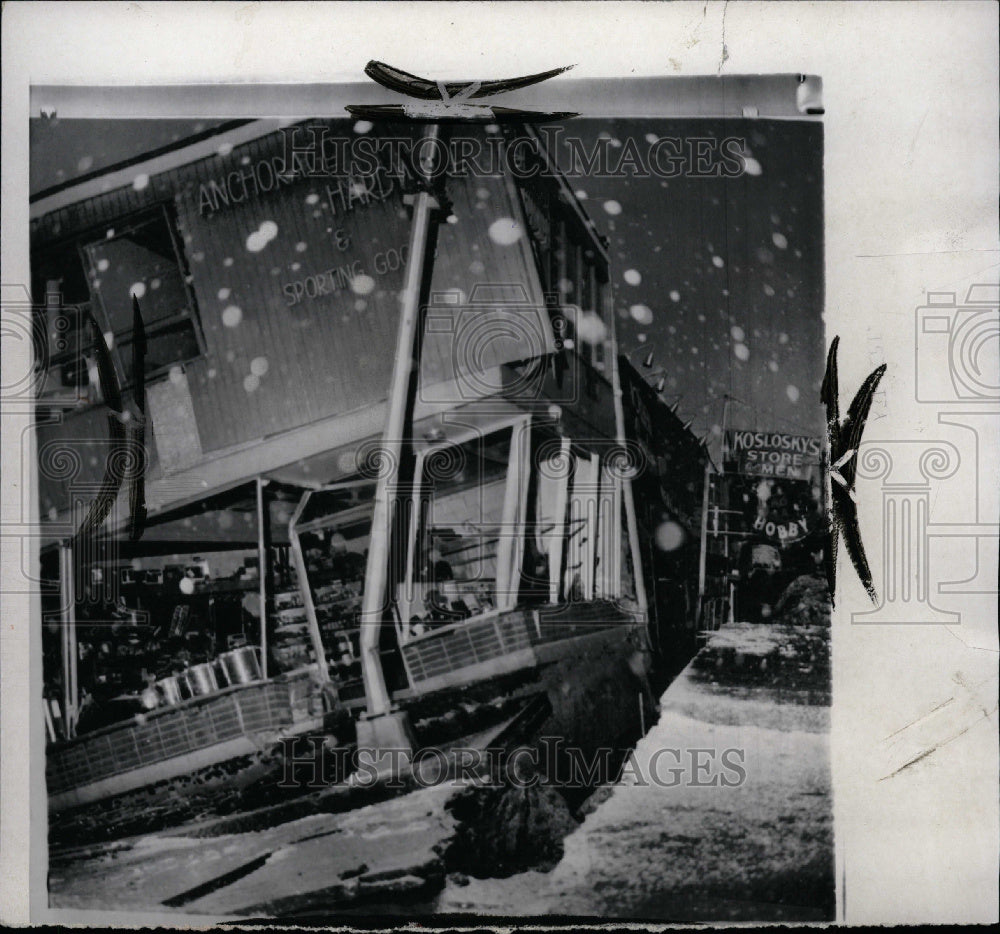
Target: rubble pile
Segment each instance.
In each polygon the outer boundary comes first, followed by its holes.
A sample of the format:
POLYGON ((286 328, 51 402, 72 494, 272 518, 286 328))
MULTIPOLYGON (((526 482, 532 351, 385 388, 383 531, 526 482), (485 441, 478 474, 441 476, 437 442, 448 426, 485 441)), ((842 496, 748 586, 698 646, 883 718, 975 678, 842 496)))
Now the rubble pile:
POLYGON ((530 787, 506 786, 473 786, 465 789, 448 802, 447 808, 457 822, 456 830, 444 853, 446 865, 452 870, 479 878, 502 878, 531 869, 549 870, 563 857, 563 838, 578 826, 560 792, 544 784, 530 787))
POLYGON ((798 625, 816 625, 829 626, 831 621, 831 604, 827 582, 824 578, 814 575, 801 575, 791 582, 779 599, 774 612, 775 621, 798 625))

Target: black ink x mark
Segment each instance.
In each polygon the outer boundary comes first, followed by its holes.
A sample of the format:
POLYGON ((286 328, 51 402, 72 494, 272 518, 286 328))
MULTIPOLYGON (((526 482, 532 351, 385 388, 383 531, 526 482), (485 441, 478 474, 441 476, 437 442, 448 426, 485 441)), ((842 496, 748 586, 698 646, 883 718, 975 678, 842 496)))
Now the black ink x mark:
POLYGON ((837 369, 838 336, 833 339, 828 355, 826 372, 820 396, 827 410, 829 449, 829 471, 832 505, 830 546, 827 550, 826 567, 831 600, 835 600, 835 582, 837 555, 840 535, 842 531, 851 561, 872 601, 876 603, 876 594, 859 529, 855 488, 858 450, 875 391, 886 369, 885 363, 870 374, 859 389, 848 410, 847 417, 841 422, 839 412, 839 391, 837 369))
POLYGON ((420 77, 381 62, 372 60, 366 65, 365 74, 383 87, 414 98, 445 101, 483 98, 531 86, 563 73, 574 66, 563 67, 536 74, 507 79, 460 82, 440 82, 420 77))
POLYGON ((367 119, 409 119, 434 123, 475 121, 508 122, 546 122, 574 117, 577 113, 563 112, 546 112, 468 103, 503 93, 532 86, 563 73, 574 66, 553 69, 545 72, 506 79, 447 82, 424 78, 372 59, 365 68, 366 75, 384 88, 426 103, 346 105, 346 110, 355 116, 367 119))

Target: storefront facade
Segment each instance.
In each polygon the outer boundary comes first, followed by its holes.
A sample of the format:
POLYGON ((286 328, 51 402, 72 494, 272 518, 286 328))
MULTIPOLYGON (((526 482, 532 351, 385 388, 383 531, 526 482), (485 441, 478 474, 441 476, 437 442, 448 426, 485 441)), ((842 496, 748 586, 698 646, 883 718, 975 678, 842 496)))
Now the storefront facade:
MULTIPOLYGON (((49 737, 65 754, 50 773, 50 793, 71 805, 150 780, 231 750, 227 743, 323 728, 324 718, 364 706, 359 613, 372 519, 408 248, 412 181, 389 165, 320 174, 296 160, 288 128, 261 122, 234 127, 35 198, 32 239, 33 285, 49 339, 49 373, 38 403, 39 488, 44 529, 46 704, 49 737), (147 515, 134 536, 127 482, 96 536, 76 537, 81 519, 114 470, 104 356, 110 359, 123 407, 114 417, 145 426, 140 472, 147 515), (132 346, 144 336, 147 350, 141 379, 132 365, 132 346), (97 740, 132 757, 97 755, 97 740), (141 310, 143 334, 136 331, 133 298, 141 310)), ((544 150, 521 149, 522 171, 447 180, 423 317, 417 384, 399 470, 403 483, 395 514, 381 654, 388 687, 401 699, 536 665, 559 640, 644 618, 645 593, 628 478, 619 458, 625 432, 620 399, 612 390, 616 363, 607 254, 593 226, 556 172, 537 174, 523 160, 544 160, 544 150), (565 607, 591 605, 589 621, 566 621, 565 607)), ((355 139, 371 129, 333 120, 308 126, 355 139)))

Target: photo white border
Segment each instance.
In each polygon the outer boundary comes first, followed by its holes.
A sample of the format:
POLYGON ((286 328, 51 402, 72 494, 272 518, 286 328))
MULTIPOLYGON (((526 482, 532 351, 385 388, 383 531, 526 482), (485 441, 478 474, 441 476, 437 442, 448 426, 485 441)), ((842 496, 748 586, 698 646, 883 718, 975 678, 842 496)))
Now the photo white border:
MULTIPOLYGON (((913 390, 913 315, 929 291, 963 292, 972 282, 997 282, 998 33, 995 3, 613 3, 601 4, 13 3, 3 7, 3 101, 2 282, 28 281, 27 126, 29 85, 358 82, 370 57, 445 79, 523 74, 576 62, 574 77, 803 73, 820 75, 825 85, 826 340, 840 333, 841 408, 873 368, 868 342, 875 327, 886 362, 887 421, 869 425, 866 437, 918 438, 941 430, 930 409, 915 402, 913 390)), ((996 707, 958 739, 891 781, 880 781, 885 737, 954 695, 956 672, 973 684, 988 683, 996 671, 995 597, 978 601, 963 627, 852 627, 851 614, 871 607, 848 562, 841 557, 833 632, 834 705, 832 737, 839 919, 852 923, 997 921, 998 837, 996 707)), ((136 923, 134 916, 44 910, 46 855, 30 827, 44 826, 44 774, 41 711, 29 700, 29 680, 40 680, 40 635, 29 627, 30 609, 26 596, 2 594, 0 806, 0 910, 3 922, 136 923)), ((3 522, 22 521, 20 502, 34 501, 19 475, 23 451, 2 446, 3 522)), ((864 530, 881 512, 881 493, 877 483, 858 483, 864 530)), ((4 433, 20 437, 26 416, 4 411, 4 433)), ((19 573, 6 540, 2 551, 4 582, 19 573)), ((9 366, 12 347, 3 346, 3 366, 9 366)), ((996 474, 978 480, 998 485, 996 474)))

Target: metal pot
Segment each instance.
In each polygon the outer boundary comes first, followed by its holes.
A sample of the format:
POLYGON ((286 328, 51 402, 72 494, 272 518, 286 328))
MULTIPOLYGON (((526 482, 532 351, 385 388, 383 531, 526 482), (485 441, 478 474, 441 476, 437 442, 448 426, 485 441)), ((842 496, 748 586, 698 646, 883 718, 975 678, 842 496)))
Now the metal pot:
POLYGON ((187 675, 187 670, 177 673, 176 677, 182 700, 189 700, 195 696, 192 684, 187 675))
POLYGON ((203 663, 188 668, 181 677, 183 681, 187 683, 192 696, 202 696, 216 692, 219 688, 214 669, 212 663, 203 663))
POLYGON ((218 658, 226 674, 229 684, 244 684, 261 680, 263 676, 260 659, 260 649, 256 646, 246 646, 224 653, 218 658))
POLYGON ((169 676, 156 681, 156 686, 164 702, 169 705, 174 705, 180 703, 182 699, 181 689, 178 676, 169 676))
POLYGON ((232 681, 224 663, 221 657, 217 657, 212 663, 220 689, 226 688, 232 685, 232 681))

